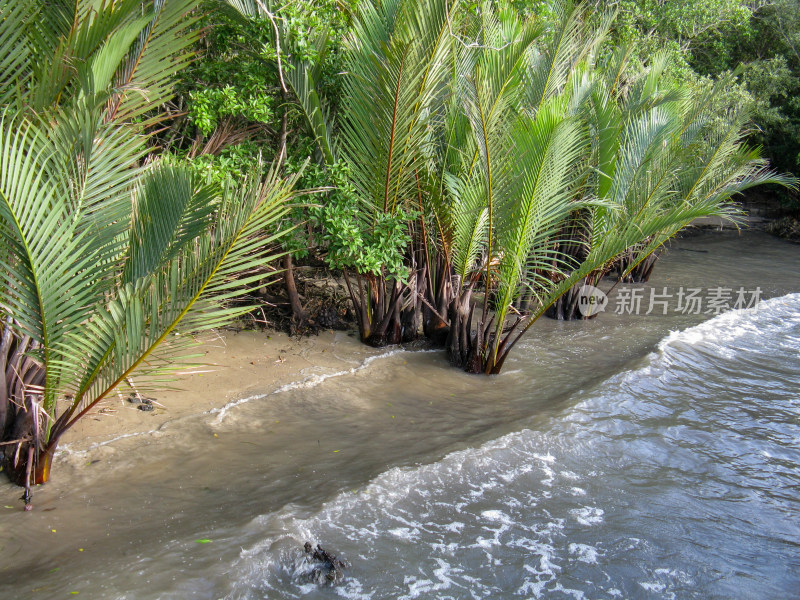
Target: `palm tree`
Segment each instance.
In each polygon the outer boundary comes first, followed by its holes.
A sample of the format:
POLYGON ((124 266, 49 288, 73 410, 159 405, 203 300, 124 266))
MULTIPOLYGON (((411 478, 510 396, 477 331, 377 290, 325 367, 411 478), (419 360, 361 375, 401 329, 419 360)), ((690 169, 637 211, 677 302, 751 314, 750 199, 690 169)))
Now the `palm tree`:
POLYGON ((339 116, 340 133, 337 146, 349 176, 349 183, 361 209, 357 214, 360 229, 369 232, 394 231, 394 245, 377 249, 381 255, 379 262, 356 261, 345 272, 350 293, 355 308, 362 340, 375 346, 416 338, 420 308, 420 285, 424 280, 419 250, 407 240, 420 238, 415 232, 422 203, 420 181, 426 179, 428 167, 425 147, 430 144, 438 107, 446 92, 445 80, 450 60, 453 0, 385 0, 374 5, 365 1, 360 4, 347 45, 345 96, 339 116))
POLYGON ((450 120, 455 125, 449 139, 464 140, 461 154, 467 158, 445 175, 447 193, 440 198, 435 222, 448 224, 439 237, 440 254, 453 262, 444 265, 450 292, 447 348, 452 362, 470 372, 499 373, 511 349, 540 316, 583 281, 594 283, 624 256, 623 276, 627 276, 674 234, 700 216, 734 217, 736 212, 730 197, 751 186, 767 183, 792 184, 792 179, 772 173, 756 152, 743 146, 745 116, 733 115, 725 127, 709 128, 709 107, 720 87, 702 93, 672 85, 663 76, 666 63, 656 56, 648 73, 623 93, 618 83, 628 53, 620 51, 605 74, 593 65, 604 30, 589 32, 583 9, 564 4, 560 21, 546 37, 546 45, 533 43, 520 61, 506 59, 518 38, 498 36, 495 32, 521 31, 520 26, 484 15, 482 55, 470 62, 471 71, 459 74, 464 118, 450 120), (523 299, 532 307, 508 322, 509 311, 523 299))
MULTIPOLYGON (((575 284, 597 281, 614 266, 621 266, 623 276, 651 270, 654 250, 699 215, 733 216, 730 195, 757 183, 790 181, 770 173, 755 153, 742 147, 742 119, 736 117, 721 139, 705 125, 714 90, 705 95, 662 82, 663 61, 657 57, 647 75, 632 85, 622 85, 627 58, 625 48, 614 54, 606 69, 597 68, 598 51, 614 15, 590 18, 586 7, 566 1, 552 3, 547 19, 521 19, 513 10, 488 2, 477 6, 441 0, 365 0, 359 7, 348 43, 344 93, 333 136, 328 112, 319 101, 308 66, 294 70, 293 89, 329 167, 343 175, 340 194, 348 200, 329 229, 339 246, 337 265, 350 269, 344 271, 363 341, 379 346, 415 337, 421 313, 424 335, 447 346, 451 362, 471 372, 497 373, 521 336, 554 304, 556 314, 574 314, 575 284), (508 323, 511 307, 523 304, 527 310, 508 323), (363 241, 369 234, 378 240, 371 245, 363 241)), ((262 0, 227 0, 237 4, 262 0)))
POLYGON ((217 187, 195 180, 184 167, 143 163, 149 127, 158 121, 157 106, 171 97, 173 77, 191 57, 189 49, 197 33, 192 29, 194 4, 191 0, 97 2, 85 0, 73 3, 8 2, 1 4, 3 19, 0 34, 0 80, 13 85, 0 118, 0 311, 2 318, 0 358, 0 420, 6 472, 18 483, 47 482, 55 450, 65 431, 136 372, 140 386, 159 384, 170 371, 186 363, 192 333, 222 324, 248 308, 228 304, 264 277, 278 235, 273 225, 286 211, 294 180, 281 181, 273 169, 265 175, 259 167, 240 187, 217 187))
POLYGON ((513 301, 526 289, 542 295, 546 290, 544 273, 560 272, 563 257, 552 246, 564 219, 581 205, 575 201, 583 170, 581 160, 589 145, 588 136, 575 113, 587 91, 586 74, 603 32, 589 33, 582 9, 565 3, 557 6, 559 17, 549 28, 540 28, 510 12, 483 10, 479 28, 481 42, 468 60, 459 61, 468 67, 456 74, 460 82, 458 107, 463 107, 463 119, 451 118, 454 129, 448 140, 459 140, 461 161, 456 161, 444 175, 446 192, 434 206, 440 253, 452 262, 441 265, 446 277, 443 287, 449 290, 447 346, 451 362, 471 372, 495 373, 505 352, 506 316, 513 301), (481 305, 477 312, 475 292, 481 289, 481 305))
MULTIPOLYGON (((631 83, 624 95, 620 89, 620 74, 628 53, 622 50, 612 68, 595 83, 588 111, 593 143, 593 172, 583 193, 601 200, 581 219, 581 226, 572 231, 572 238, 583 240, 578 245, 585 256, 612 251, 608 239, 615 238, 621 241, 620 252, 588 274, 585 282, 595 286, 605 274, 617 270, 618 280, 643 281, 649 277, 660 249, 664 243, 697 218, 715 216, 735 222, 740 212, 732 199, 736 194, 754 186, 768 183, 795 186, 793 178, 773 173, 756 150, 745 145, 747 114, 729 114, 722 125, 710 111, 713 101, 730 82, 726 77, 702 93, 685 86, 679 87, 665 76, 666 56, 655 56, 646 75, 631 83)), ((553 306, 552 313, 558 318, 580 318, 576 307, 579 284, 553 306)))

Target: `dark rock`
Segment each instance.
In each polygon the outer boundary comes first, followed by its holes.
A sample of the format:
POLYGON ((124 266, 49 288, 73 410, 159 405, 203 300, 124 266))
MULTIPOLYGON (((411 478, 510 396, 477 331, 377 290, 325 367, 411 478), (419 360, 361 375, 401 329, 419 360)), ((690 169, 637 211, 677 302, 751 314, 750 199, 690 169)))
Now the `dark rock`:
POLYGON ((306 554, 306 561, 312 565, 311 569, 304 574, 304 578, 309 582, 319 585, 333 585, 339 582, 344 577, 343 570, 349 567, 349 564, 326 551, 318 544, 315 549, 309 541, 304 544, 304 550, 306 554))
POLYGON ((136 394, 132 394, 128 396, 127 401, 132 404, 136 405, 137 409, 146 412, 153 411, 155 407, 153 403, 154 399, 145 397, 136 394))

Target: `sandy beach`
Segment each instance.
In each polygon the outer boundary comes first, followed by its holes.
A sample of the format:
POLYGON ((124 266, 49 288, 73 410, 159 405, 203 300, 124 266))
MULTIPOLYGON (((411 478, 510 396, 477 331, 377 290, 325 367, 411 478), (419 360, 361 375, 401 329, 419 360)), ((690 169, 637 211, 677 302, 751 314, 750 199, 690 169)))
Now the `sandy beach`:
POLYGON ((225 331, 203 338, 195 352, 204 356, 195 360, 205 365, 180 371, 169 389, 154 391, 141 390, 142 395, 155 399, 153 411, 143 411, 119 393, 112 393, 74 426, 63 438, 60 448, 80 453, 87 450, 101 448, 104 454, 116 453, 114 441, 159 432, 169 423, 189 417, 215 412, 256 392, 265 395, 290 384, 301 384, 314 375, 311 371, 335 371, 351 369, 357 355, 370 353, 370 349, 354 342, 345 357, 341 353, 341 341, 351 339, 347 332, 324 331, 317 336, 299 338, 271 330, 258 331, 248 330, 240 332, 225 331))

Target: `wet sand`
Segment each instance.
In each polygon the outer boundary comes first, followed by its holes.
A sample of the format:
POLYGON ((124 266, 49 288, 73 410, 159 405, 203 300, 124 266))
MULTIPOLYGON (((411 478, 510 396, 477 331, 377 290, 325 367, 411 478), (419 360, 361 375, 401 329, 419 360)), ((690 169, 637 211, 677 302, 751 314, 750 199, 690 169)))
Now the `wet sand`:
POLYGON ((104 449, 105 455, 116 452, 114 441, 162 431, 169 423, 205 413, 221 411, 226 406, 256 392, 263 395, 304 379, 307 369, 348 369, 352 366, 349 360, 338 355, 334 347, 347 333, 326 331, 317 336, 302 338, 290 337, 283 332, 261 331, 221 332, 203 339, 195 352, 204 356, 195 360, 206 364, 179 372, 171 388, 153 392, 141 388, 141 394, 156 401, 154 410, 145 412, 119 394, 113 394, 102 401, 64 436, 53 469, 55 474, 65 453, 104 449))

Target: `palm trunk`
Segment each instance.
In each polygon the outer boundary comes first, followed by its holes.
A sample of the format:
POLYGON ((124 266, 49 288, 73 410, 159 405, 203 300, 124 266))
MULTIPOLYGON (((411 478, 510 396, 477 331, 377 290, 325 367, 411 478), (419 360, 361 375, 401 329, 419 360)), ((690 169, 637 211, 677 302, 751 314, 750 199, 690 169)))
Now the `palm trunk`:
POLYGON ((41 388, 45 379, 45 369, 29 355, 38 345, 27 337, 17 337, 10 328, 11 323, 7 320, 0 343, 0 445, 0 462, 9 479, 20 486, 43 483, 48 480, 57 440, 47 443, 47 430, 40 421, 38 411, 42 399, 41 388))
POLYGON ((292 313, 292 320, 297 328, 305 322, 306 316, 305 311, 300 300, 296 285, 296 281, 294 276, 293 259, 291 253, 287 253, 283 258, 284 276, 284 282, 288 298, 292 313))
POLYGON ((447 347, 450 334, 450 318, 448 317, 450 306, 454 301, 453 294, 453 286, 451 282, 452 275, 449 266, 443 258, 437 256, 434 270, 430 264, 429 271, 435 272, 435 279, 430 274, 427 280, 436 282, 436 286, 428 285, 423 295, 427 301, 423 308, 423 333, 435 346, 447 347))
POLYGON ((473 324, 475 308, 472 298, 474 284, 470 284, 459 297, 452 301, 448 310, 448 315, 450 322, 446 345, 450 363, 470 373, 483 373, 483 352, 485 333, 487 329, 483 317, 479 322, 475 331, 473 331, 473 324))
POLYGON ((645 283, 649 281, 656 263, 661 254, 654 252, 634 266, 626 276, 622 277, 622 274, 630 268, 632 260, 630 256, 623 256, 618 259, 617 264, 617 271, 623 283, 645 283))
POLYGON ((547 317, 558 320, 581 320, 595 317, 597 314, 586 317, 578 310, 578 305, 580 298, 580 290, 584 284, 582 282, 572 287, 565 293, 552 305, 548 309, 545 313, 547 317))

